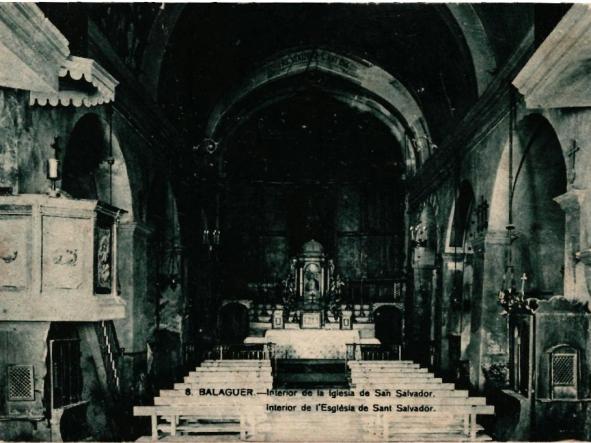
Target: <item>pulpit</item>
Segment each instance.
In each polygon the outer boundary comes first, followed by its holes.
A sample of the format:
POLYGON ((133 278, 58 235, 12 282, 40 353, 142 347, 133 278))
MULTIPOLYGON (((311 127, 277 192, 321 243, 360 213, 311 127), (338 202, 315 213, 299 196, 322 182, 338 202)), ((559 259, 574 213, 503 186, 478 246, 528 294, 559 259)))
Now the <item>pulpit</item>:
POLYGON ((117 223, 122 210, 96 200, 82 200, 66 198, 55 198, 45 195, 32 195, 23 194, 15 196, 0 196, 0 293, 3 305, 0 321, 96 321, 123 318, 125 314, 125 304, 117 293, 117 223))

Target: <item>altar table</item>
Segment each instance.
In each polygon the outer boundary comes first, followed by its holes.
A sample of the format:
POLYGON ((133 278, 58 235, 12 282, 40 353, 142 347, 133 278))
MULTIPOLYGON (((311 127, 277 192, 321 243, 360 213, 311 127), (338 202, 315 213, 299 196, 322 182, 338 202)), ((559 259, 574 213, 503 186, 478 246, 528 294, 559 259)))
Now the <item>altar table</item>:
POLYGON ((305 329, 294 330, 278 329, 266 331, 264 338, 266 342, 274 343, 277 357, 282 358, 305 359, 344 359, 346 355, 346 344, 361 343, 359 334, 357 330, 329 330, 323 329, 319 330, 305 329))

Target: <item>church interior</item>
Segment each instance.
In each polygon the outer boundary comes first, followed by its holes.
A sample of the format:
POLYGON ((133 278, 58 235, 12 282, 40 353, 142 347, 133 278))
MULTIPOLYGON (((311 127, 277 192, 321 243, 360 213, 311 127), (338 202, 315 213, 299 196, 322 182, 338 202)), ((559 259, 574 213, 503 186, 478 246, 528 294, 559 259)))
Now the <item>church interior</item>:
POLYGON ((591 8, 585 4, 400 3, 344 4, 1 3, 0 20, 0 441, 213 441, 526 441, 591 440, 591 309, 591 177, 591 149, 585 140, 591 132, 591 94, 587 69, 591 55, 591 8), (396 399, 382 398, 383 391, 398 393, 396 399))

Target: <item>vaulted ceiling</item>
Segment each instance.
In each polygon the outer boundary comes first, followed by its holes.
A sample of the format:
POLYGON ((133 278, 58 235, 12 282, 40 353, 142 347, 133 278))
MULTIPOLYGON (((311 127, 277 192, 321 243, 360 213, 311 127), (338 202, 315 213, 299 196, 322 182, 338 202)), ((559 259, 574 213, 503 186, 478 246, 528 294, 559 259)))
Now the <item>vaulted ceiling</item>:
POLYGON ((383 69, 402 83, 420 106, 435 139, 439 139, 450 130, 477 98, 477 82, 470 52, 462 33, 447 10, 433 5, 406 4, 358 5, 345 4, 323 5, 192 5, 185 7, 170 41, 160 77, 159 101, 179 118, 180 125, 186 128, 190 137, 197 137, 204 130, 207 117, 218 101, 264 62, 278 54, 305 48, 323 48, 348 56, 360 58, 383 69))
POLYGON ((192 147, 211 134, 208 126, 230 94, 239 98, 223 111, 225 119, 220 120, 222 132, 234 134, 249 118, 260 118, 269 106, 276 112, 288 112, 297 95, 322 92, 356 110, 370 114, 388 126, 399 146, 407 134, 423 133, 437 145, 454 131, 460 121, 528 33, 534 31, 539 42, 567 8, 527 4, 408 4, 172 4, 126 3, 100 4, 41 4, 45 13, 65 34, 75 55, 87 53, 91 21, 103 32, 116 51, 184 136, 189 155, 192 147), (310 53, 309 67, 294 75, 285 64, 289 54, 305 54, 310 53), (318 50, 337 58, 330 67, 313 60, 318 50), (337 65, 357 64, 357 75, 348 75, 347 68, 335 73, 337 65), (260 82, 261 68, 273 60, 278 64, 261 73, 267 81, 260 82), (273 78, 273 69, 286 72, 273 78))

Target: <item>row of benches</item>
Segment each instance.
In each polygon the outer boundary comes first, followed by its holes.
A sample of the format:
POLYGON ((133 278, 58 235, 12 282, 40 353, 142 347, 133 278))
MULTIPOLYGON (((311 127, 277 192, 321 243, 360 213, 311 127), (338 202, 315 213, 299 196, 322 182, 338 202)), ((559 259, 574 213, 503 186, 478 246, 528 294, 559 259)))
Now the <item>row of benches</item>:
POLYGON ((270 360, 207 360, 186 376, 183 383, 174 383, 174 390, 160 390, 160 396, 154 398, 154 406, 136 406, 133 411, 135 416, 149 416, 151 420, 151 438, 157 441, 160 432, 174 437, 178 434, 239 433, 242 441, 256 434, 256 425, 264 415, 263 405, 243 401, 248 398, 254 399, 260 393, 266 393, 267 389, 272 389, 273 380, 270 360))
POLYGON ((476 424, 476 415, 494 413, 492 406, 487 406, 484 398, 470 398, 467 391, 455 390, 454 384, 444 383, 426 370, 411 362, 349 362, 354 397, 314 397, 298 395, 287 397, 267 395, 267 390, 272 388, 272 376, 269 362, 229 361, 207 361, 185 378, 185 382, 176 384, 174 390, 162 390, 154 400, 154 406, 142 406, 134 408, 134 414, 150 416, 152 421, 152 439, 158 439, 159 431, 174 436, 180 433, 236 432, 242 440, 278 440, 293 439, 319 441, 331 438, 341 440, 355 440, 361 437, 385 441, 432 438, 440 440, 487 439, 478 433, 482 428, 476 424), (367 405, 369 413, 335 413, 318 411, 300 412, 303 404, 323 403, 329 412, 331 407, 341 405, 356 407, 367 405), (389 405, 429 407, 429 411, 415 411, 401 412, 389 405), (405 393, 414 392, 429 393, 425 396, 397 395, 396 389, 405 393), (392 397, 385 395, 376 396, 376 390, 390 392, 392 397), (361 391, 369 391, 373 394, 368 397, 360 396, 361 391), (280 409, 287 404, 294 408, 287 412, 280 409), (216 389, 225 391, 228 395, 219 393, 216 389), (270 412, 269 406, 278 408, 270 412), (228 392, 232 387, 237 391, 228 392))
MULTIPOLYGON (((413 422, 406 423, 407 426, 400 426, 400 421, 387 414, 383 415, 381 419, 383 428, 382 433, 384 440, 392 440, 393 434, 413 432, 418 436, 440 434, 440 439, 445 433, 450 438, 455 435, 460 439, 460 434, 473 440, 477 439, 477 433, 483 429, 476 422, 477 415, 494 415, 494 407, 486 404, 486 399, 482 397, 470 397, 466 390, 456 390, 454 385, 450 383, 443 383, 442 379, 436 377, 426 369, 411 361, 349 361, 348 365, 351 372, 351 384, 358 389, 377 390, 393 390, 395 395, 399 393, 409 395, 414 392, 416 396, 427 393, 428 398, 410 397, 425 405, 436 404, 440 406, 427 413, 422 412, 414 414, 414 417, 429 419, 426 423, 420 420, 413 422)), ((409 397, 396 398, 399 404, 407 404, 404 400, 409 397)), ((479 439, 490 439, 483 435, 479 439)))

